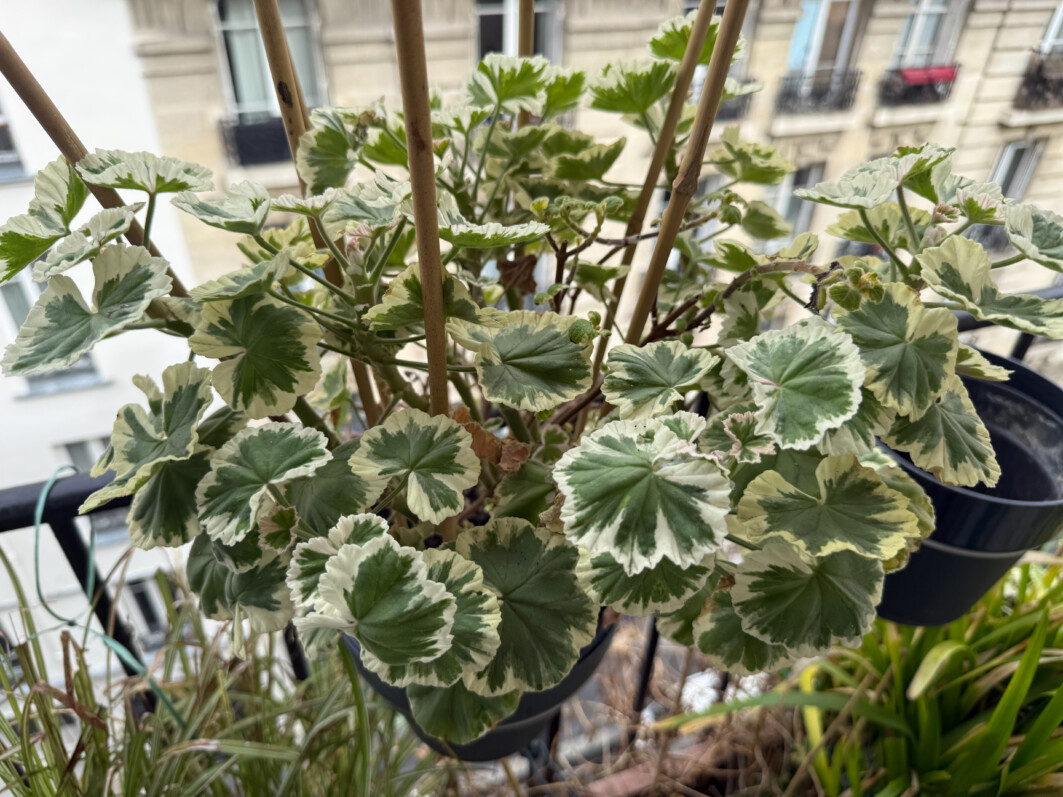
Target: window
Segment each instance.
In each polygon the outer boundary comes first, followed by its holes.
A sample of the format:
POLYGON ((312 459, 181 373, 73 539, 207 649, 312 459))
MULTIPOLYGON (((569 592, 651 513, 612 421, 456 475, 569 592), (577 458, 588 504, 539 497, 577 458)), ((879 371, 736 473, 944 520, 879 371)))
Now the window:
MULTIPOLYGON (((240 122, 252 122, 279 116, 279 110, 265 53, 258 30, 253 0, 219 0, 217 5, 218 23, 222 36, 224 53, 234 109, 240 122)), ((292 58, 306 105, 311 108, 325 104, 325 94, 319 60, 319 52, 315 20, 308 5, 309 0, 279 0, 279 6, 292 58)))
POLYGON ((1044 55, 1063 55, 1063 3, 1060 3, 1055 10, 1039 46, 1039 51, 1044 55))
POLYGON ((154 578, 145 578, 127 582, 125 591, 131 610, 129 614, 132 620, 138 640, 146 652, 158 650, 166 640, 168 625, 164 605, 154 578))
POLYGON ((1000 185, 1005 196, 1012 199, 1021 199, 1027 188, 1045 144, 1045 138, 1008 143, 1004 145, 990 176, 990 180, 1000 185))
POLYGON ((2 108, 0 108, 0 183, 23 178, 25 174, 21 161, 14 144, 9 123, 2 108))
POLYGON ((795 189, 811 187, 821 181, 824 170, 824 163, 816 162, 802 167, 787 175, 783 182, 776 187, 774 206, 792 227, 789 241, 798 234, 808 230, 814 209, 815 203, 801 199, 793 194, 795 189))
POLYGON ((956 37, 962 27, 965 3, 961 0, 911 0, 912 11, 904 23, 893 60, 895 68, 920 67, 948 64, 951 60, 956 37))
MULTIPOLYGON (((28 376, 29 396, 46 395, 89 387, 100 384, 102 380, 95 367, 90 355, 86 354, 72 366, 62 370, 28 376)), ((29 277, 29 269, 25 269, 10 280, 0 286, 0 298, 11 322, 12 339, 25 321, 37 297, 43 289, 43 284, 32 282, 29 277)))
MULTIPOLYGON (((519 16, 518 12, 519 0, 477 0, 476 4, 478 20, 478 59, 482 60, 488 53, 499 53, 516 56, 518 51, 519 16)), ((557 0, 535 0, 535 15, 534 52, 556 63, 560 61, 560 39, 558 5, 557 0)))
MULTIPOLYGON (((742 83, 746 82, 749 53, 756 13, 751 2, 743 22, 742 33, 746 41, 746 50, 745 57, 737 61, 733 61, 729 67, 728 76, 742 83)), ((744 116, 751 95, 742 95, 742 97, 722 103, 717 116, 718 120, 739 118, 744 116)), ((691 83, 691 101, 695 103, 699 101, 704 82, 708 69, 708 65, 700 64, 696 67, 691 83)), ((700 3, 696 0, 684 0, 682 8, 683 15, 687 15, 698 10, 700 3)), ((716 0, 714 15, 722 17, 725 7, 725 0, 716 0)))
POLYGON ((792 34, 787 63, 790 73, 823 79, 848 71, 860 0, 801 0, 802 11, 792 34))

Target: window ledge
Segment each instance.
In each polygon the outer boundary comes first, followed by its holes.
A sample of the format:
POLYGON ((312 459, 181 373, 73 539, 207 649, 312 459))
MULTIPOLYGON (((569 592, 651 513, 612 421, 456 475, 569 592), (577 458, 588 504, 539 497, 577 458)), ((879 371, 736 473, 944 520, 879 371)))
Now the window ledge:
POLYGON ((842 112, 806 114, 778 116, 772 121, 769 135, 773 137, 787 137, 838 132, 855 128, 858 120, 855 114, 851 110, 842 112))
POLYGON ((69 384, 57 384, 51 389, 35 389, 14 397, 19 401, 41 399, 88 390, 112 386, 114 381, 97 376, 93 379, 71 380, 69 384))
POLYGON ((874 113, 870 127, 879 128, 920 124, 937 121, 946 115, 945 103, 929 103, 916 105, 891 107, 879 107, 874 113))
POLYGON ((1038 125, 1063 123, 1063 107, 1038 110, 1029 110, 1009 109, 1001 119, 1001 124, 1006 127, 1013 128, 1033 126, 1038 125))

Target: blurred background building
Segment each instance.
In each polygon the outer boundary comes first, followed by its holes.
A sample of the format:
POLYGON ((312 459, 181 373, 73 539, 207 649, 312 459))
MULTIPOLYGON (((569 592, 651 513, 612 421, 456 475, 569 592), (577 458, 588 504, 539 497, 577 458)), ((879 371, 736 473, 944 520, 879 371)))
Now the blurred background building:
MULTIPOLYGON (((717 139, 725 124, 739 124, 744 138, 772 143, 797 164, 797 171, 765 195, 798 231, 823 232, 836 215, 830 208, 794 199, 791 190, 834 178, 862 160, 928 140, 959 148, 953 163, 961 174, 998 181, 1008 194, 1063 213, 1063 4, 1054 0, 752 0, 746 20, 747 58, 732 68, 732 77, 760 82, 764 90, 724 104, 713 136, 717 139)), ((297 187, 250 0, 0 0, 0 26, 88 146, 152 150, 209 166, 220 189, 247 178, 280 193, 297 187)), ((159 357, 164 341, 148 332, 106 341, 70 370, 33 379, 0 379, 0 488, 45 479, 62 463, 86 469, 104 445, 117 407, 140 397, 129 381, 135 372, 157 376, 165 365, 186 356, 177 344, 172 358, 159 357)), ((279 0, 292 53, 308 105, 365 105, 382 98, 396 108, 399 94, 389 3, 384 0, 279 0)), ((663 20, 696 8, 693 0, 540 0, 536 4, 536 50, 553 61, 595 75, 610 59, 647 57, 646 43, 663 20)), ((457 96, 476 61, 489 52, 516 53, 518 0, 423 0, 431 81, 446 96, 457 96)), ((0 218, 23 212, 32 194, 32 175, 58 154, 7 84, 0 80, 0 218)), ((232 237, 176 213, 163 202, 156 223, 158 245, 187 283, 195 284, 232 269, 232 237)), ((158 594, 147 575, 170 561, 162 552, 138 552, 131 558, 122 605, 148 649, 162 617, 158 594)), ((651 143, 633 127, 621 132, 614 118, 584 110, 576 124, 605 138, 628 135, 628 145, 613 174, 617 181, 641 182, 651 143)), ((85 605, 76 582, 46 532, 43 574, 45 594, 68 614, 85 605)), ((0 347, 10 342, 39 290, 27 277, 0 286, 0 347)), ((108 569, 128 544, 120 513, 100 525, 101 566, 108 569)), ((0 536, 0 544, 32 583, 32 535, 29 531, 0 536)), ((9 617, 15 596, 0 575, 0 648, 14 632, 9 617)), ((987 228, 989 248, 1007 246, 999 228, 987 228)), ((830 257, 837 242, 824 239, 830 257)))

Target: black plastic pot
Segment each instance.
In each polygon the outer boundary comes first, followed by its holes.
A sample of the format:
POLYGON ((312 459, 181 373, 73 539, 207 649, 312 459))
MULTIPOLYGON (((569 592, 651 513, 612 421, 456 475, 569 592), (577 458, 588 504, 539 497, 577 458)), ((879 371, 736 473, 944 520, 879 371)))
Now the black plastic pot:
POLYGON ((973 404, 989 431, 1003 475, 993 489, 970 489, 945 485, 897 454, 898 463, 926 490, 934 505, 938 525, 904 569, 887 575, 878 615, 903 624, 930 626, 947 624, 966 613, 1026 551, 1045 545, 1063 526, 1063 389, 1020 362, 986 353, 987 360, 1014 371, 1008 382, 992 382, 963 378, 973 404))
POLYGON ((376 692, 403 714, 416 734, 436 752, 470 762, 493 761, 520 751, 529 746, 543 731, 560 709, 562 703, 578 691, 593 675, 609 648, 616 625, 603 626, 600 622, 596 635, 592 641, 580 651, 580 656, 573 668, 560 683, 544 691, 523 693, 515 712, 481 737, 466 744, 450 744, 430 735, 413 720, 405 689, 388 684, 362 666, 357 641, 347 635, 343 641, 353 653, 358 671, 376 692))

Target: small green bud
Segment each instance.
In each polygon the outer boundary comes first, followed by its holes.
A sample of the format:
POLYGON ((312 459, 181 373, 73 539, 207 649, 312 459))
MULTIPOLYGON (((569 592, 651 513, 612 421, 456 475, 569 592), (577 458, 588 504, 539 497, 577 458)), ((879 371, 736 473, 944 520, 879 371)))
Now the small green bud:
POLYGON ((741 222, 742 216, 740 209, 736 206, 732 205, 726 205, 721 208, 721 221, 726 224, 737 224, 741 222))
POLYGON ((588 314, 588 318, 595 328, 596 329, 600 329, 602 320, 601 314, 596 311, 590 311, 588 314))
POLYGON ((597 335, 597 331, 589 320, 579 319, 572 324, 568 331, 569 338, 572 342, 582 344, 586 343, 594 339, 597 335))
POLYGON ((694 337, 693 333, 689 331, 681 333, 680 340, 685 346, 689 347, 693 345, 694 337))

